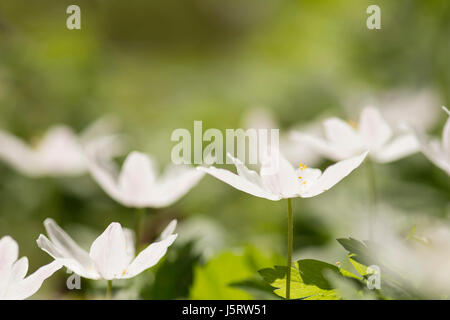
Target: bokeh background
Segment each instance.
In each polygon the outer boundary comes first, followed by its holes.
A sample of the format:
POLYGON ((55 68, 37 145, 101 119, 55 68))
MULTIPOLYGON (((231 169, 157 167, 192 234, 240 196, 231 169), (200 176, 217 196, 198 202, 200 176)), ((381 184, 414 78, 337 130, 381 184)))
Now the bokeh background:
MULTIPOLYGON (((400 0, 394 1, 336 0, 248 0, 120 1, 116 0, 40 1, 0 1, 0 127, 28 141, 36 141, 52 124, 65 123, 80 132, 95 120, 107 115, 119 119, 120 131, 126 134, 129 150, 138 150, 152 154, 164 165, 170 162, 171 132, 177 128, 193 129, 193 120, 203 120, 203 128, 240 128, 252 121, 255 110, 271 118, 284 133, 294 127, 305 127, 333 115, 356 120, 365 102, 373 101, 395 121, 409 119, 430 134, 440 135, 446 118, 439 106, 450 104, 450 2, 446 0, 400 0), (82 30, 66 29, 66 7, 74 3, 81 7, 82 30), (371 3, 381 6, 382 30, 368 30, 366 9, 371 3)), ((169 208, 148 211, 144 237, 150 242, 171 218, 180 219, 179 239, 159 266, 128 282, 115 282, 122 298, 252 298, 260 296, 226 285, 255 275, 258 269, 284 263, 286 219, 286 204, 252 197, 206 176, 188 195, 169 208)), ((109 198, 88 175, 75 178, 27 178, 0 162, 0 236, 8 234, 18 241, 21 254, 30 258, 30 272, 52 259, 34 243, 39 234, 44 233, 43 220, 51 216, 80 243, 87 247, 112 220, 133 228, 134 214, 109 198)), ((334 239, 341 237, 367 238, 366 225, 368 193, 365 171, 362 166, 335 188, 317 198, 294 201, 295 231, 294 258, 319 258, 332 263, 345 259, 346 253, 334 239)), ((415 223, 419 232, 431 224, 449 224, 450 179, 419 153, 406 159, 375 168, 380 201, 380 210, 399 231, 408 233, 415 223)), ((66 272, 60 271, 47 281, 33 298, 95 298, 104 295, 105 283, 82 280, 82 290, 68 291, 65 286, 66 272)), ((316 159, 312 165, 322 168, 329 162, 316 159)))

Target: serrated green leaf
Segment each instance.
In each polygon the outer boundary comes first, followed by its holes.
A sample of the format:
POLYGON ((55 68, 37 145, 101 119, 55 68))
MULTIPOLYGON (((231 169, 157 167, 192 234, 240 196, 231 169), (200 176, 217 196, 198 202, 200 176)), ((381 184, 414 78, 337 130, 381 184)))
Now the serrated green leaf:
MULTIPOLYGON (((340 269, 333 265, 313 259, 298 260, 291 269, 291 298, 294 299, 321 300, 332 300, 339 299, 339 294, 331 285, 324 275, 324 271, 328 270, 341 276, 340 269)), ((277 288, 273 291, 281 297, 286 298, 286 273, 287 267, 283 266, 276 266, 273 268, 266 268, 259 271, 264 280, 269 283, 272 287, 277 288)))

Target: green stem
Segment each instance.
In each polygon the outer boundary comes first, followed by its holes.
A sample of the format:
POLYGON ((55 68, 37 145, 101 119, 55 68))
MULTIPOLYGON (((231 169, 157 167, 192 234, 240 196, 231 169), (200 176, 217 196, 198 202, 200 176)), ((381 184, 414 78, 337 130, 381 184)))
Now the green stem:
POLYGON ((377 203, 377 192, 375 175, 373 161, 369 158, 367 158, 366 161, 367 174, 369 189, 370 206, 369 211, 368 224, 369 236, 369 240, 373 240, 373 232, 372 228, 375 218, 377 203))
POLYGON ((112 296, 112 280, 107 280, 107 284, 106 297, 107 300, 110 300, 112 296))
POLYGON ((286 299, 290 299, 290 294, 291 274, 292 261, 293 241, 293 220, 292 201, 289 197, 288 200, 288 241, 287 262, 286 287, 286 299))
POLYGON ((140 251, 139 250, 140 245, 141 241, 141 234, 142 226, 145 214, 145 209, 143 208, 137 208, 136 211, 135 233, 136 238, 135 239, 135 244, 136 252, 140 251))

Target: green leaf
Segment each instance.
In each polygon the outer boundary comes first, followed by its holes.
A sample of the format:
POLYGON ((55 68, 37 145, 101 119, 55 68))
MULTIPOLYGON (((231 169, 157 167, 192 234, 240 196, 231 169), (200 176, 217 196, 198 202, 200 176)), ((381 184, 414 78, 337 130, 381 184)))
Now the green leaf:
POLYGON ((363 277, 367 275, 367 266, 364 265, 356 261, 352 258, 355 255, 353 254, 349 254, 349 260, 350 262, 358 273, 363 277))
POLYGON ((374 264, 375 259, 370 255, 370 249, 367 244, 350 237, 351 238, 341 238, 336 240, 352 255, 352 259, 357 262, 364 265, 369 265, 374 264))
POLYGON ((273 289, 269 284, 261 279, 250 278, 248 279, 236 282, 230 284, 230 286, 241 289, 251 294, 254 298, 259 299, 280 299, 275 293, 274 295, 273 289))
MULTIPOLYGON (((339 299, 339 296, 337 292, 331 285, 323 273, 328 270, 339 275, 341 275, 339 268, 330 264, 316 260, 308 259, 297 261, 294 267, 291 268, 291 299, 297 299, 320 300, 332 300, 339 299)), ((264 280, 269 283, 272 287, 276 288, 274 292, 281 297, 286 298, 286 273, 287 267, 283 266, 276 266, 273 268, 266 268, 259 271, 264 280)))
POLYGON ((254 295, 242 290, 242 286, 237 285, 237 284, 250 278, 264 265, 274 262, 274 259, 265 257, 256 249, 252 247, 248 247, 242 252, 225 252, 207 262, 206 265, 196 267, 194 273, 194 282, 190 291, 190 299, 252 299, 254 295))

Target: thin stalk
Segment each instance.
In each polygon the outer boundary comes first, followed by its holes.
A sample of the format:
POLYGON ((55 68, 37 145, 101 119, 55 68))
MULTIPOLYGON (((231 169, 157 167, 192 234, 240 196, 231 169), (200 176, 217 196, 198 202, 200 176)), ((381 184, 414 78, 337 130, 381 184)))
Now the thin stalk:
POLYGON ((135 231, 135 237, 136 235, 135 243, 136 241, 135 245, 136 251, 139 251, 139 249, 141 242, 141 234, 143 222, 145 214, 145 209, 143 208, 137 208, 136 211, 135 231))
POLYGON ((287 261, 286 287, 286 299, 290 299, 290 295, 291 273, 292 262, 293 240, 293 221, 292 200, 289 198, 287 199, 288 203, 288 240, 287 261))
POLYGON ((108 300, 110 300, 112 296, 112 280, 107 280, 106 298, 108 300))
POLYGON ((377 194, 376 181, 373 162, 370 158, 367 158, 366 161, 367 175, 369 190, 369 194, 370 204, 368 221, 369 239, 369 240, 373 240, 373 232, 372 228, 374 221, 375 223, 375 218, 377 203, 377 199, 378 195, 377 194))

